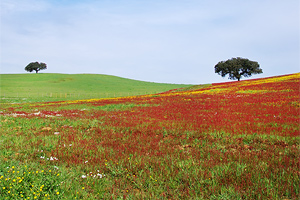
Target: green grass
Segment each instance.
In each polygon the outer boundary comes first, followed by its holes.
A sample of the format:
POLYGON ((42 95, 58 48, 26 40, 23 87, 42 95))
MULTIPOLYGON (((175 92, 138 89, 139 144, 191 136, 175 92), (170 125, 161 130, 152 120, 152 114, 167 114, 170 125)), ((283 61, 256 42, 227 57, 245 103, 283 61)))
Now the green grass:
POLYGON ((205 84, 201 85, 194 85, 186 87, 184 87, 172 90, 172 92, 179 92, 188 91, 192 91, 202 89, 210 86, 213 84, 205 84))
POLYGON ((159 93, 174 89, 191 86, 192 85, 158 83, 148 82, 129 79, 108 75, 94 74, 53 74, 43 73, 37 74, 0 74, 0 94, 1 102, 6 103, 34 102, 45 101, 73 100, 76 99, 103 98, 139 95, 159 93))
MULTIPOLYGON (((196 88, 200 89, 208 86, 193 86, 171 91, 187 91, 180 93, 157 94, 138 97, 58 102, 25 103, 17 104, 3 103, 0 107, 0 199, 130 199, 210 199, 214 200, 235 199, 298 199, 300 192, 299 184, 300 176, 299 172, 300 142, 298 135, 289 136, 295 130, 299 131, 298 121, 299 117, 298 81, 286 88, 290 93, 284 96, 280 89, 264 93, 252 93, 236 94, 228 90, 218 93, 220 89, 213 87, 204 89, 214 91, 210 93, 195 93, 196 88), (227 124, 234 128, 225 130, 227 124), (199 123, 205 127, 194 127, 199 123), (238 126, 243 121, 247 122, 242 126, 238 126), (238 112, 234 109, 238 106, 238 112)), ((264 91, 263 87, 256 86, 250 89, 248 84, 245 88, 250 91, 264 91)), ((275 85, 266 84, 270 89, 290 84, 287 82, 275 85)))
MULTIPOLYGON (((265 135, 234 135, 222 132, 200 133, 190 131, 179 133, 169 130, 164 137, 160 131, 151 136, 161 138, 161 151, 170 153, 153 158, 154 154, 146 151, 144 156, 137 153, 127 154, 121 159, 116 157, 120 152, 107 151, 99 144, 97 151, 89 149, 88 144, 85 150, 76 146, 81 141, 98 141, 111 140, 113 135, 122 134, 112 140, 127 140, 127 143, 138 137, 147 139, 148 135, 134 129, 112 129, 115 127, 105 127, 100 121, 85 119, 67 119, 63 120, 31 118, 17 118, 8 116, 1 119, 3 130, 0 139, 0 196, 10 199, 71 199, 186 199, 191 195, 196 199, 264 199, 268 196, 284 193, 289 200, 290 193, 282 191, 281 184, 294 185, 297 189, 298 179, 292 176, 294 168, 288 165, 281 169, 274 166, 283 162, 290 162, 283 159, 288 157, 296 158, 299 154, 295 146, 299 146, 299 139, 291 137, 285 137, 265 135), (67 160, 61 157, 75 155, 84 158, 76 165, 68 164, 67 160), (82 137, 79 141, 70 141, 66 134, 70 131, 75 138, 82 137), (100 155, 105 154, 104 159, 91 159, 91 157, 100 155), (244 193, 237 191, 236 185, 242 185, 244 193), (244 149, 245 144, 254 146, 254 150, 244 149), (256 151, 265 152, 257 157, 256 151), (269 152, 274 152, 274 157, 269 157, 269 152), (262 190, 262 198, 256 195, 262 190), (55 131, 60 133, 55 135, 55 131)), ((276 199, 282 199, 281 195, 276 199)))
MULTIPOLYGON (((6 161, 0 163, 0 195, 1 199, 74 199, 86 199, 87 197, 91 199, 101 198, 105 189, 105 185, 109 180, 105 177, 106 175, 97 170, 91 171, 83 175, 82 171, 75 168, 71 170, 63 166, 58 167, 50 164, 47 166, 40 166, 36 163, 24 163, 12 160, 13 161, 6 161), (96 194, 89 194, 89 184, 92 184, 97 187, 96 194), (84 176, 86 178, 80 178, 84 176)), ((50 159, 48 162, 51 163, 50 159)))

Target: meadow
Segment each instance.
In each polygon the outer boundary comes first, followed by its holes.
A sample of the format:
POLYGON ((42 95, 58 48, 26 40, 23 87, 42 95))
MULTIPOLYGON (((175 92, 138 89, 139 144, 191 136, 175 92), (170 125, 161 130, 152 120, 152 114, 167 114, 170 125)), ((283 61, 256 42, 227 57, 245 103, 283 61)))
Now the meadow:
POLYGON ((299 137, 300 107, 299 92, 300 73, 281 76, 192 87, 153 94, 111 98, 60 101, 54 102, 2 103, 0 112, 1 120, 0 149, 0 195, 2 199, 297 199, 300 193, 299 150, 300 144, 299 137))
POLYGON ((78 99, 97 98, 104 98, 126 96, 140 95, 164 92, 173 89, 192 86, 185 84, 177 84, 157 83, 134 80, 115 76, 99 74, 68 74, 46 73, 41 73, 37 74, 0 74, 0 102, 7 103, 37 102, 74 100, 78 99))

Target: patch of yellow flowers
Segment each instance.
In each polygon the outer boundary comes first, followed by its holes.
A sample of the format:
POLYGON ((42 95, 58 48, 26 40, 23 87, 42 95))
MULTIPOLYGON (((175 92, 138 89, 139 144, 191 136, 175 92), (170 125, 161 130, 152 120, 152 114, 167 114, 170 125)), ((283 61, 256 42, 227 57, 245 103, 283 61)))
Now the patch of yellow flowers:
MULTIPOLYGON (((245 86, 256 85, 260 84, 277 82, 290 80, 295 79, 299 79, 300 77, 300 73, 296 73, 294 74, 268 78, 253 80, 249 80, 241 81, 237 82, 232 85, 234 87, 226 87, 225 89, 223 84, 213 85, 204 89, 188 91, 178 92, 172 92, 168 93, 158 94, 160 97, 171 96, 191 95, 200 94, 217 94, 226 93, 230 91, 237 90, 237 88, 245 86)), ((45 105, 45 106, 49 105, 60 104, 74 104, 92 102, 96 102, 108 100, 117 102, 118 100, 125 99, 144 98, 148 98, 153 96, 153 94, 147 95, 133 96, 123 97, 105 98, 97 99, 75 100, 66 101, 43 104, 38 104, 41 106, 45 105)), ((266 92, 264 91, 257 91, 257 93, 266 92)), ((243 91, 237 91, 237 93, 243 93, 243 91)), ((255 91, 253 91, 249 93, 255 93, 255 91)))
POLYGON ((18 169, 14 166, 3 169, 0 168, 1 177, 0 175, 0 197, 7 199, 52 199, 56 197, 60 194, 58 190, 53 190, 53 188, 45 186, 45 184, 43 184, 47 178, 51 178, 51 176, 59 176, 59 174, 55 172, 40 170, 42 171, 30 171, 26 166, 22 169, 18 169))

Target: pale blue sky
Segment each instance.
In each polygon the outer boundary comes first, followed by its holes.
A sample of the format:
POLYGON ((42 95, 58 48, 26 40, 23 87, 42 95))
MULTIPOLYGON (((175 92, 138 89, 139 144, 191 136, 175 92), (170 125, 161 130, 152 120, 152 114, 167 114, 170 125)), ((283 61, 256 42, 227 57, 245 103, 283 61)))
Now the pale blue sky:
POLYGON ((49 67, 41 73, 93 73, 114 75, 134 79, 154 82, 185 83, 197 84, 228 81, 227 77, 223 78, 214 73, 214 66, 220 61, 229 59, 233 57, 243 57, 258 62, 263 70, 263 74, 251 76, 255 78, 300 72, 299 27, 299 0, 229 0, 225 1, 215 0, 89 0, 1 0, 1 27, 0 73, 27 73, 23 70, 27 64, 33 61, 45 62, 49 67))

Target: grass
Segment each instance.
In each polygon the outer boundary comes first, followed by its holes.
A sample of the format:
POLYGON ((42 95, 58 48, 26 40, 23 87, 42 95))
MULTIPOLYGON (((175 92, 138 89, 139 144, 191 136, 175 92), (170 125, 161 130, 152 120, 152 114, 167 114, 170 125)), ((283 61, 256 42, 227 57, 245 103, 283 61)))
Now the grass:
POLYGON ((97 74, 55 74, 41 73, 39 74, 0 74, 0 97, 3 103, 8 102, 12 103, 27 102, 52 101, 69 100, 93 98, 103 98, 124 96, 128 96, 150 94, 164 92, 172 89, 186 87, 191 85, 177 84, 156 83, 133 80, 114 76, 97 74))
MULTIPOLYGON (((22 163, 14 161, 9 161, 0 163, 0 196, 4 199, 65 199, 69 197, 73 199, 81 199, 84 197, 89 196, 88 191, 85 187, 86 183, 93 182, 99 192, 103 190, 103 183, 106 182, 105 178, 105 174, 100 174, 99 170, 82 175, 80 172, 75 169, 71 171, 66 168, 53 165, 49 165, 46 167, 40 167, 36 164, 32 163, 22 163)), ((50 158, 48 162, 52 162, 50 158)))
POLYGON ((4 199, 96 199, 297 199, 300 193, 299 154, 300 145, 299 134, 299 73, 282 77, 240 82, 219 84, 182 91, 178 90, 160 94, 106 99, 99 99, 75 101, 22 103, 18 104, 2 104, 0 111, 0 196, 4 199))

